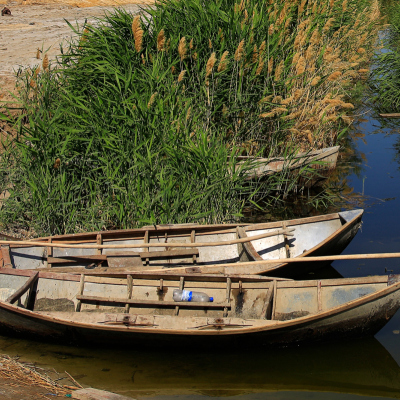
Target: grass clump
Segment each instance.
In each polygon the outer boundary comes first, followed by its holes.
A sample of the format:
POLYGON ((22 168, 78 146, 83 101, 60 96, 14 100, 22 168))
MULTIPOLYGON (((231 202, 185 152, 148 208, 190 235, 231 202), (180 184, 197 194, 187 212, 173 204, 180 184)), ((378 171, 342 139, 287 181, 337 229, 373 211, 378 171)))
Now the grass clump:
POLYGON ((206 222, 231 221, 240 215, 244 204, 251 202, 256 194, 273 201, 278 190, 292 188, 295 180, 285 172, 263 182, 263 187, 251 185, 246 178, 251 161, 237 166, 237 156, 242 154, 276 156, 335 144, 339 133, 351 121, 347 113, 354 107, 345 100, 355 81, 361 77, 360 67, 368 61, 369 47, 379 13, 377 1, 363 0, 270 1, 243 0, 237 3, 226 0, 163 0, 139 16, 133 16, 123 10, 116 10, 93 25, 87 25, 77 32, 79 38, 60 50, 62 55, 52 65, 45 56, 42 67, 26 71, 19 76, 20 99, 22 114, 17 122, 18 134, 7 143, 1 161, 1 184, 11 192, 0 212, 0 220, 5 224, 17 222, 40 233, 60 233, 87 230, 134 227, 146 224, 199 221, 206 222))

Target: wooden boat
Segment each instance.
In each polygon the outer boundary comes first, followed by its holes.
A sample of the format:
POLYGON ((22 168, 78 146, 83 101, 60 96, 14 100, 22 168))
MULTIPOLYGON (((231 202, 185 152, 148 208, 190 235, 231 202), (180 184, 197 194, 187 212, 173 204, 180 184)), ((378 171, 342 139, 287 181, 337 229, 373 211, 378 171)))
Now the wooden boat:
POLYGON ((262 345, 285 345, 308 341, 335 339, 374 334, 387 323, 400 306, 400 275, 327 280, 296 281, 258 276, 241 275, 231 276, 192 274, 168 274, 145 272, 137 272, 127 275, 125 279, 32 271, 1 268, 0 273, 0 332, 59 341, 66 343, 127 345, 131 348, 147 343, 153 346, 164 345, 168 342, 179 347, 186 345, 193 346, 262 345), (214 302, 173 302, 173 290, 177 288, 203 292, 214 298, 214 302))
POLYGON ((187 266, 186 272, 234 274, 240 273, 251 274, 265 274, 291 278, 327 264, 322 262, 296 263, 280 263, 279 259, 286 258, 331 255, 341 253, 355 235, 360 227, 363 210, 354 210, 326 215, 276 222, 256 224, 200 225, 162 225, 146 227, 139 229, 99 232, 57 236, 37 239, 27 242, 4 242, 1 253, 0 265, 21 269, 49 269, 60 272, 82 272, 82 268, 94 272, 116 272, 120 270, 151 270, 187 266), (239 261, 257 261, 277 259, 276 263, 265 265, 242 266, 239 261))
POLYGON ((244 156, 238 156, 239 163, 243 162, 251 158, 255 163, 255 167, 248 171, 248 175, 249 179, 258 179, 282 172, 286 171, 292 174, 297 173, 304 176, 300 182, 309 188, 328 176, 331 171, 335 169, 339 152, 340 146, 325 148, 318 150, 298 153, 291 157, 287 158, 283 157, 267 158, 244 156), (314 170, 316 173, 310 173, 310 170, 314 170), (307 173, 304 172, 307 168, 307 173))

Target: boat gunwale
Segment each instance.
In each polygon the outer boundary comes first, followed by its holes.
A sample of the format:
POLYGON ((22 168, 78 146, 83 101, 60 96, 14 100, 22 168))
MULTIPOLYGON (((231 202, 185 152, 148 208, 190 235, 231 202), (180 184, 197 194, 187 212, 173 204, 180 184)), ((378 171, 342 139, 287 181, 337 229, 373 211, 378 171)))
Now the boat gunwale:
MULTIPOLYGON (((227 224, 201 225, 180 226, 174 225, 156 225, 157 229, 147 227, 124 230, 100 231, 75 234, 60 235, 41 237, 28 240, 34 242, 47 241, 51 239, 53 243, 60 242, 69 238, 76 240, 68 240, 67 244, 74 244, 90 242, 96 242, 96 235, 102 235, 103 242, 134 239, 141 239, 142 237, 130 237, 127 235, 138 234, 142 234, 147 231, 151 234, 157 233, 161 234, 170 232, 174 232, 176 236, 182 236, 179 232, 184 232, 184 236, 186 235, 190 236, 191 232, 185 232, 195 230, 197 235, 208 235, 228 233, 236 233, 236 227, 244 227, 246 232, 269 229, 281 228, 283 222, 286 222, 288 228, 298 225, 302 225, 310 223, 323 222, 341 218, 338 212, 330 214, 279 221, 273 221, 264 223, 248 224, 250 223, 227 224), (83 239, 86 237, 93 237, 90 239, 83 239), (124 236, 117 237, 122 234, 124 236)), ((35 247, 37 245, 24 245, 14 244, 10 248, 35 247)), ((7 245, 7 240, 1 244, 7 245)), ((212 241, 209 246, 212 247, 212 241)), ((159 243, 161 245, 166 243, 159 243)))

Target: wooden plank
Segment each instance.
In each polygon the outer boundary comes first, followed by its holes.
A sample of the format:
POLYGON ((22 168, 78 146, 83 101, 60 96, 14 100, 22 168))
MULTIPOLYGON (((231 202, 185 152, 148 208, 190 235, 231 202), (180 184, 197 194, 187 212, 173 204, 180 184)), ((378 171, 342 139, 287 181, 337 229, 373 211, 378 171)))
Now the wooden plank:
MULTIPOLYGON (((149 232, 150 231, 146 230, 144 236, 143 242, 146 243, 150 242, 149 241, 149 232)), ((149 263, 149 258, 146 258, 144 264, 144 265, 148 265, 149 263)), ((144 247, 144 248, 148 253, 149 251, 149 247, 144 247)))
POLYGON ((190 257, 194 255, 199 255, 199 250, 195 248, 190 249, 178 249, 166 251, 139 252, 121 251, 109 251, 103 255, 108 257, 113 256, 127 256, 136 257, 140 256, 142 258, 157 258, 180 257, 186 257, 184 256, 190 257))
POLYGON ((272 308, 270 320, 273 320, 274 318, 276 308, 277 292, 277 282, 275 281, 273 281, 273 291, 272 308))
MULTIPOLYGON (((102 245, 103 243, 103 241, 102 234, 98 234, 96 237, 96 242, 98 245, 102 245)), ((102 249, 97 249, 97 253, 98 255, 102 254, 102 249)))
MULTIPOLYGON (((290 250, 288 238, 286 234, 284 234, 285 249, 286 257, 289 258, 290 258, 290 250)), ((285 220, 282 224, 282 228, 284 229, 288 228, 287 227, 285 220)))
MULTIPOLYGON (((52 268, 52 262, 48 260, 50 259, 48 258, 52 258, 53 254, 53 247, 47 247, 47 266, 48 268, 52 268)), ((48 242, 51 243, 52 243, 52 238, 49 238, 48 242)))
POLYGON ((3 260, 3 267, 6 268, 13 268, 13 266, 11 260, 10 247, 7 245, 3 245, 2 244, 1 249, 3 260))
MULTIPOLYGON (((195 236, 196 232, 197 231, 193 230, 191 232, 191 243, 195 243, 195 236)), ((196 264, 197 260, 197 256, 200 254, 193 254, 192 258, 193 264, 196 264)))
MULTIPOLYGON (((133 280, 132 275, 127 275, 127 298, 130 299, 132 298, 133 288, 133 280)), ((125 313, 129 313, 130 308, 130 304, 126 302, 125 307, 125 313)))
POLYGON ((113 268, 128 268, 131 266, 141 266, 143 262, 140 260, 144 258, 153 259, 179 258, 186 257, 194 257, 199 255, 199 249, 179 249, 177 250, 145 252, 115 252, 98 255, 71 256, 57 257, 48 257, 48 264, 62 264, 91 263, 95 262, 95 263, 107 261, 108 265, 113 268))
MULTIPOLYGON (((182 290, 184 289, 184 278, 182 275, 180 278, 180 282, 179 289, 182 290)), ((175 309, 175 315, 178 315, 179 311, 179 306, 176 306, 175 309)))
MULTIPOLYGON (((160 232, 168 231, 170 237, 175 236, 181 236, 186 234, 189 236, 192 229, 196 229, 196 235, 205 235, 235 232, 236 227, 240 226, 244 226, 246 231, 277 228, 281 227, 281 222, 266 222, 268 223, 254 224, 243 223, 239 224, 225 224, 203 225, 191 224, 159 225, 139 228, 137 229, 119 230, 62 235, 56 235, 51 237, 54 243, 66 241, 71 244, 85 243, 90 242, 95 242, 97 234, 101 233, 103 237, 103 243, 109 241, 124 240, 143 239, 143 231, 160 232)), ((318 222, 328 221, 339 218, 338 213, 324 215, 290 220, 285 221, 288 226, 300 225, 318 222)), ((33 243, 39 240, 47 242, 50 237, 44 237, 23 242, 27 244, 10 244, 11 248, 24 247, 31 247, 36 246, 27 243, 33 243)), ((9 237, 16 242, 21 239, 9 237)))
POLYGON ((177 307, 187 307, 191 308, 195 307, 214 308, 223 308, 227 307, 230 308, 231 304, 224 302, 225 303, 203 302, 183 302, 151 300, 132 299, 99 297, 98 296, 78 295, 76 297, 79 301, 84 302, 97 302, 102 303, 125 304, 141 306, 155 306, 176 307, 178 303, 180 305, 177 307))
MULTIPOLYGON (((229 305, 230 303, 231 286, 232 282, 230 278, 227 278, 226 298, 226 301, 229 305)), ((226 317, 227 317, 228 313, 228 308, 226 307, 225 306, 223 316, 226 317)))
MULTIPOLYGON (((247 254, 249 261, 263 261, 263 259, 258 253, 251 242, 246 242, 248 243, 242 243, 243 248, 247 254)), ((247 238, 249 237, 243 227, 238 227, 237 229, 238 237, 241 238, 247 238)))
POLYGON ((71 395, 72 399, 81 400, 134 400, 133 398, 124 396, 110 392, 108 392, 101 390, 90 388, 84 388, 86 389, 81 389, 73 391, 71 395))
POLYGON ((318 306, 318 310, 319 312, 322 311, 322 300, 321 285, 321 281, 318 281, 317 288, 317 296, 318 306))
MULTIPOLYGON (((51 245, 52 247, 63 248, 72 248, 101 249, 106 248, 110 249, 115 248, 138 248, 161 247, 159 243, 146 243, 146 245, 134 243, 136 244, 103 245, 81 244, 57 243, 53 241, 51 244, 39 241, 33 242, 25 241, 27 242, 17 242, 9 241, 10 246, 12 244, 35 246, 42 246, 51 245)), ((231 245, 239 243, 244 243, 286 233, 288 235, 293 235, 294 228, 290 228, 283 232, 282 230, 278 230, 249 237, 238 239, 214 242, 183 243, 169 243, 168 248, 183 247, 210 247, 231 245)))
MULTIPOLYGON (((227 275, 221 274, 196 274, 188 273, 186 274, 181 272, 177 273, 168 273, 168 269, 161 272, 145 271, 132 271, 124 269, 120 271, 112 272, 112 269, 105 268, 105 271, 92 273, 88 271, 84 271, 87 278, 91 277, 94 279, 105 279, 126 278, 127 275, 131 274, 134 278, 141 279, 158 280, 162 278, 166 281, 176 281, 182 276, 194 282, 202 281, 213 282, 226 282, 227 275)), ((0 274, 22 276, 31 276, 38 271, 40 272, 40 278, 67 281, 80 281, 79 275, 68 273, 62 273, 52 272, 48 269, 30 270, 23 270, 7 268, 0 269, 0 274)), ((244 282, 259 283, 269 282, 273 280, 282 281, 289 281, 294 282, 290 279, 244 274, 239 274, 235 275, 229 275, 233 282, 241 280, 244 282)), ((78 274, 82 274, 82 269, 80 269, 78 274)))
POLYGON ((272 302, 275 289, 274 288, 274 282, 271 282, 269 285, 267 294, 263 308, 261 315, 261 317, 270 320, 272 315, 273 302, 272 302))
POLYGON ((55 264, 59 264, 80 263, 78 262, 85 263, 89 263, 103 261, 107 261, 107 255, 85 255, 81 256, 75 256, 53 257, 48 257, 48 263, 55 264))
POLYGON ((11 304, 15 303, 15 302, 31 288, 38 279, 39 277, 39 272, 37 272, 29 278, 25 283, 25 284, 18 289, 15 293, 7 298, 6 301, 7 302, 11 304))
POLYGON ((77 296, 76 297, 78 301, 77 300, 76 310, 74 311, 79 312, 81 311, 81 302, 78 298, 78 296, 82 296, 83 294, 85 282, 85 275, 83 274, 81 274, 79 287, 77 296))

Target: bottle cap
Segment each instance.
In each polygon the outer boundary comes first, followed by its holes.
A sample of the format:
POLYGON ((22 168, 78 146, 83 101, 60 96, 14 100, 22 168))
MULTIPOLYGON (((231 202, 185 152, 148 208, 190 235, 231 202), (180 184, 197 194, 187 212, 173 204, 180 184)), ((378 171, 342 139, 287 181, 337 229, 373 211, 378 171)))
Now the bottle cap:
POLYGON ((213 297, 210 297, 210 302, 213 302, 213 297))

